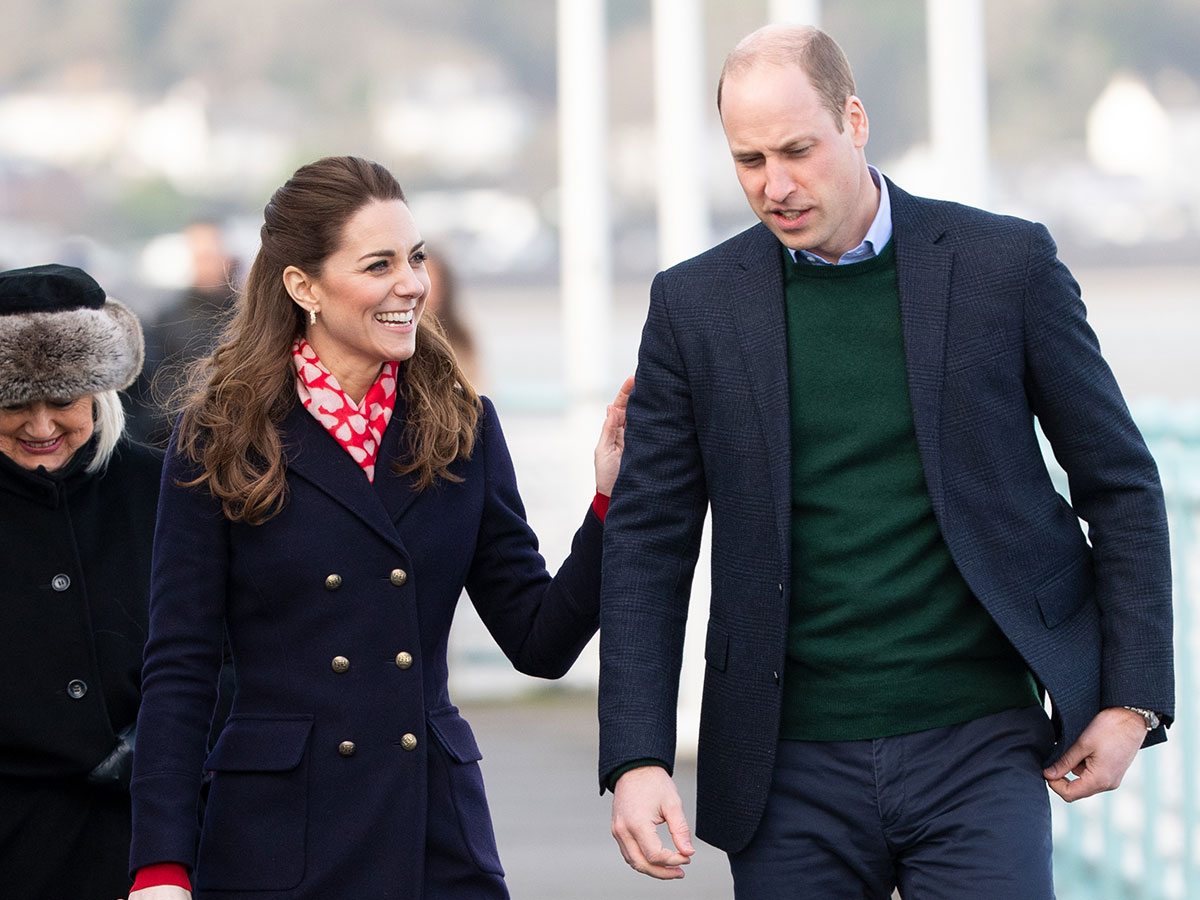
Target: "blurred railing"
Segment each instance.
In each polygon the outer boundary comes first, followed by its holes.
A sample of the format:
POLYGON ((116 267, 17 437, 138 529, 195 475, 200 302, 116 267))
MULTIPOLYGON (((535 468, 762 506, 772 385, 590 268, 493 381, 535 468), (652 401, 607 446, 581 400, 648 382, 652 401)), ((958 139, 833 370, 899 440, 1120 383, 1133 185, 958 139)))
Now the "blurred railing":
POLYGON ((1171 528, 1174 574, 1177 723, 1171 727, 1167 743, 1139 754, 1118 791, 1069 805, 1053 797, 1056 889, 1059 900, 1170 900, 1200 897, 1200 837, 1198 833, 1196 739, 1200 706, 1197 700, 1197 671, 1194 660, 1200 649, 1200 640, 1195 607, 1200 570, 1200 405, 1144 405, 1134 412, 1161 470, 1171 528))

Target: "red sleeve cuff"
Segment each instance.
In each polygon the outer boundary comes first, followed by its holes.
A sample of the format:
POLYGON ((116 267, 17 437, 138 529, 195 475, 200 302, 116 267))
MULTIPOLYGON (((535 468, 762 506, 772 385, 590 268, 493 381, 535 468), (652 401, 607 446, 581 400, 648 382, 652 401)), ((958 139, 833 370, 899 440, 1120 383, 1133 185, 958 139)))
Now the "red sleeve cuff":
POLYGON ((592 509, 603 524, 610 504, 610 497, 598 492, 594 496, 592 504, 592 509))
POLYGON ((171 862, 166 862, 148 865, 138 870, 131 891, 157 886, 177 886, 190 891, 191 887, 186 867, 182 864, 171 862))

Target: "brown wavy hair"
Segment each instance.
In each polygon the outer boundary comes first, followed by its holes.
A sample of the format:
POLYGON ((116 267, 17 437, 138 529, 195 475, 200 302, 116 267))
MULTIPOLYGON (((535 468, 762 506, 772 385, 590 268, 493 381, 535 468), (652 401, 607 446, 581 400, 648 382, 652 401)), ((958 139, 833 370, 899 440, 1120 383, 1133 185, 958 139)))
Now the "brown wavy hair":
MULTIPOLYGON (((257 525, 276 515, 287 502, 286 455, 280 433, 281 424, 298 399, 291 345, 304 331, 304 311, 289 297, 282 278, 284 269, 291 265, 318 279, 327 258, 338 249, 346 223, 366 204, 381 200, 407 200, 395 178, 380 164, 354 157, 327 157, 301 167, 274 194, 264 209, 261 244, 232 317, 215 352, 196 364, 185 396, 175 441, 177 448, 200 472, 184 486, 206 485, 229 519, 257 525)), ((425 490, 439 478, 460 481, 448 468, 457 458, 470 458, 482 407, 478 396, 462 375, 446 337, 433 316, 419 320, 415 353, 400 365, 398 391, 406 401, 408 458, 394 462, 396 475, 416 474, 415 489, 425 490)))

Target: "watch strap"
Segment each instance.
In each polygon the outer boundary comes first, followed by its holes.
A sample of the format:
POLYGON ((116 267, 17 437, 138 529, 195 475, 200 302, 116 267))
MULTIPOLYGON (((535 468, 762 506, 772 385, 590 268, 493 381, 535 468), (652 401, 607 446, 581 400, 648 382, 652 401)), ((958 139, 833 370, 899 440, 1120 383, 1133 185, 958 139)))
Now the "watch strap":
POLYGON ((1159 717, 1154 711, 1143 708, 1125 705, 1123 708, 1141 715, 1145 721, 1146 729, 1147 732, 1152 731, 1159 727, 1160 723, 1159 717))

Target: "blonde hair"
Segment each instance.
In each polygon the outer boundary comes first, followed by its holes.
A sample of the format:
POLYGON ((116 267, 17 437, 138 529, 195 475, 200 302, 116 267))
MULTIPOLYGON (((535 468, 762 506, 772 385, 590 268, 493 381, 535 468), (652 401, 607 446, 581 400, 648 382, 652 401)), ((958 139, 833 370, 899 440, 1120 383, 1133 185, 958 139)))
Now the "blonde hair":
POLYGON ((118 391, 114 389, 95 393, 92 398, 93 427, 96 440, 94 455, 86 470, 89 474, 103 470, 109 462, 118 443, 124 432, 126 420, 126 414, 118 391))

